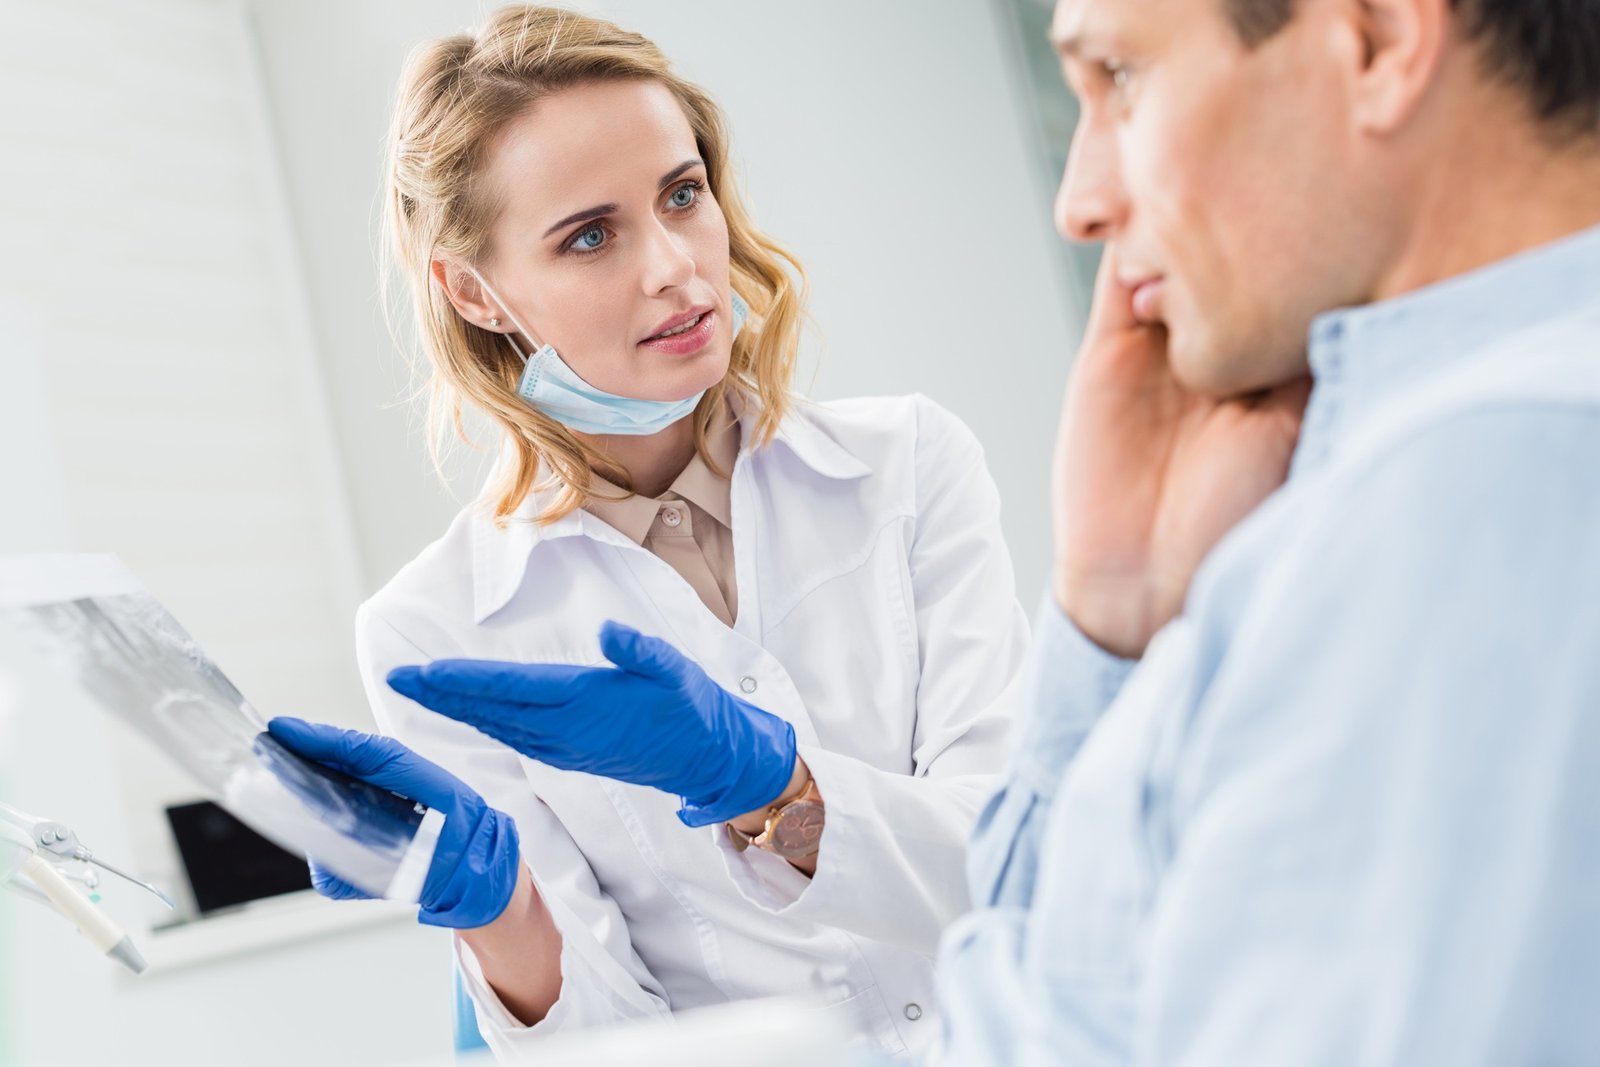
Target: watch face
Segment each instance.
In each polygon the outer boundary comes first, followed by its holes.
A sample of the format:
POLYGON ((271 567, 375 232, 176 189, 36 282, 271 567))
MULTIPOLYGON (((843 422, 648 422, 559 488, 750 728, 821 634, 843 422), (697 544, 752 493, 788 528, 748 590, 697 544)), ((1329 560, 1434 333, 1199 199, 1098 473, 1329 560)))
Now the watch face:
POLYGON ((787 858, 799 858, 811 855, 818 851, 825 821, 825 808, 821 804, 809 801, 799 801, 786 806, 775 820, 768 835, 768 847, 770 851, 787 858))

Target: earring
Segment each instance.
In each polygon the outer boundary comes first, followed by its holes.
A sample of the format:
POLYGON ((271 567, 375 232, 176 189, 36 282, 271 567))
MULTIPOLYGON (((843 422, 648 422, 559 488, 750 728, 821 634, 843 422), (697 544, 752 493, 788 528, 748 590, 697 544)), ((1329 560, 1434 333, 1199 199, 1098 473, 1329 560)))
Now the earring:
POLYGON ((493 328, 498 328, 501 324, 501 320, 496 317, 491 317, 489 320, 489 325, 493 328))

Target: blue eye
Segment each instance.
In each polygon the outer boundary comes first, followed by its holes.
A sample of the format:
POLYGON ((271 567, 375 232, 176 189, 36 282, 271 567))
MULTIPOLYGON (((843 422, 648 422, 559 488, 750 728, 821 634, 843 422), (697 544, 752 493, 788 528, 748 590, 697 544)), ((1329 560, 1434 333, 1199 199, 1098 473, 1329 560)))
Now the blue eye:
POLYGON ((669 197, 667 202, 676 208, 687 208, 694 204, 698 197, 698 185, 691 183, 678 187, 669 197))
POLYGON ((597 225, 592 225, 577 233, 568 246, 579 251, 595 251, 603 245, 606 239, 606 233, 604 227, 597 225))

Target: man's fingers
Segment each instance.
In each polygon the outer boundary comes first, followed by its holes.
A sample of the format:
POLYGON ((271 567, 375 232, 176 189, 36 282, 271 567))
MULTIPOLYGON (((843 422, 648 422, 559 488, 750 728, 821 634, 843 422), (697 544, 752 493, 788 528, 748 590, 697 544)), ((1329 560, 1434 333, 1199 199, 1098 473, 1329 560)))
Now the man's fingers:
POLYGON ((1115 244, 1106 244, 1094 285, 1091 307, 1086 329, 1086 344, 1088 338, 1136 328, 1144 324, 1137 319, 1133 306, 1133 291, 1123 284, 1118 275, 1118 258, 1115 244))
POLYGON ((1311 377, 1304 377, 1269 390, 1258 399, 1255 406, 1256 412, 1269 418, 1274 424, 1276 429, 1291 446, 1298 441, 1300 430, 1313 385, 1311 377))

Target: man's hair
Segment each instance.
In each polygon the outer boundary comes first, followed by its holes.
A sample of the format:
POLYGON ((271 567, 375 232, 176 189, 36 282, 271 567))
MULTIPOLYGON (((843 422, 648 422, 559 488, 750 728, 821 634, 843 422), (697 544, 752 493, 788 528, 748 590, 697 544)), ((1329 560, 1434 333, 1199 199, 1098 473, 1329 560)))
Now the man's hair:
MULTIPOLYGON (((1600 136, 1600 0, 1450 0, 1464 21, 1469 37, 1481 45, 1489 73, 1526 92, 1538 118, 1573 134, 1589 133, 1600 136)), ((1223 0, 1230 19, 1245 44, 1252 47, 1273 36, 1290 21, 1298 0, 1223 0)))

